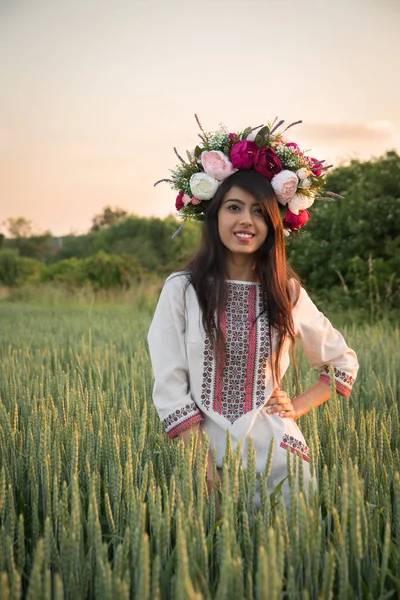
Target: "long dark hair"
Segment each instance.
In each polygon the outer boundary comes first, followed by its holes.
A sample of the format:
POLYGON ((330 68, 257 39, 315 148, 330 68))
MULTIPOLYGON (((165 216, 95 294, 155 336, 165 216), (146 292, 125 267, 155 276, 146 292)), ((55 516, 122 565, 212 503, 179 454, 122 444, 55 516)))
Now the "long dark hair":
POLYGON ((260 282, 264 308, 262 312, 267 312, 270 328, 270 339, 272 328, 276 333, 275 360, 271 360, 271 368, 275 383, 280 385, 280 381, 278 367, 284 342, 287 338, 294 343, 295 334, 292 313, 292 309, 299 291, 299 278, 287 263, 282 218, 275 194, 270 182, 254 170, 240 170, 223 181, 214 197, 208 204, 203 225, 200 249, 185 269, 189 275, 189 280, 195 289, 203 317, 203 325, 207 336, 211 341, 218 367, 224 366, 226 357, 225 340, 219 325, 221 316, 225 310, 227 295, 225 247, 221 241, 218 230, 218 214, 226 193, 235 186, 252 194, 260 206, 268 227, 268 233, 265 241, 255 254, 255 270, 260 282))

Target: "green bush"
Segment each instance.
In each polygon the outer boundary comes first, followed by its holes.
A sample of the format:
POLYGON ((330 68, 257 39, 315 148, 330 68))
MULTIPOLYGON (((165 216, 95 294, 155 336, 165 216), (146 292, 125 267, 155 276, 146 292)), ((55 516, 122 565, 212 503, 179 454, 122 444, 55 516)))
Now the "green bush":
POLYGON ((42 273, 42 281, 52 281, 58 283, 62 283, 73 287, 80 286, 85 284, 85 275, 83 267, 84 261, 77 258, 71 258, 63 260, 45 268, 42 273))
POLYGON ((180 234, 171 239, 180 224, 176 219, 169 217, 164 219, 152 218, 143 218, 132 216, 105 229, 85 235, 65 237, 61 248, 55 253, 46 255, 46 262, 51 263, 69 258, 76 257, 82 259, 94 256, 102 252, 111 255, 128 255, 135 256, 140 265, 145 269, 152 270, 172 264, 174 269, 179 268, 188 261, 197 248, 200 231, 199 223, 186 222, 180 234))
POLYGON ((8 250, 0 250, 0 284, 11 287, 17 286, 29 281, 38 281, 41 273, 44 267, 40 261, 28 258, 20 257, 18 250, 6 249, 8 250))
POLYGON ((134 256, 124 255, 120 256, 103 252, 100 252, 95 255, 84 260, 83 263, 83 268, 87 281, 91 283, 95 289, 102 288, 106 289, 114 287, 129 287, 133 280, 140 278, 142 271, 138 262, 134 256))
POLYGON ((8 286, 13 286, 17 284, 19 271, 18 266, 19 256, 18 251, 14 250, 0 250, 0 280, 1 284, 8 286))
POLYGON ((20 237, 9 239, 7 241, 7 248, 17 250, 22 258, 23 257, 33 258, 39 260, 43 259, 47 251, 50 242, 52 238, 51 232, 47 232, 42 235, 32 235, 29 237, 20 237))
POLYGON ((85 259, 71 258, 59 261, 43 269, 41 280, 65 284, 69 287, 78 287, 86 285, 90 285, 95 289, 107 289, 115 287, 127 288, 131 285, 133 281, 138 281, 142 277, 143 272, 137 260, 134 256, 125 255, 121 256, 106 253, 101 251, 95 255, 85 259))
POLYGON ((18 261, 18 266, 19 272, 18 283, 21 284, 26 282, 30 282, 35 283, 40 282, 42 273, 45 268, 44 264, 40 261, 32 258, 20 257, 18 261))

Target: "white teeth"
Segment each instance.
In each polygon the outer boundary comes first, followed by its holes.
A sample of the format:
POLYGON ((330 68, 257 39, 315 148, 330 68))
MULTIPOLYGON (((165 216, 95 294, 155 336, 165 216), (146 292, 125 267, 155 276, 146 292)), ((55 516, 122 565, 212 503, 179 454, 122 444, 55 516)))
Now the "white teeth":
POLYGON ((253 236, 252 234, 238 233, 234 234, 238 237, 245 238, 245 239, 252 238, 253 236))

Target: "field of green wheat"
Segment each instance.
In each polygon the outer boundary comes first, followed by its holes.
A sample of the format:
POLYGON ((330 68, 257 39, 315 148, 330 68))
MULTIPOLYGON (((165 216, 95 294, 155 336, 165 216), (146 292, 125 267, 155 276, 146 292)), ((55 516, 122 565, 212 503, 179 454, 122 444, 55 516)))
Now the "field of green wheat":
MULTIPOLYGON (((208 498, 203 455, 194 469, 194 450, 166 437, 151 402, 152 376, 146 345, 146 334, 154 303, 143 296, 124 303, 89 303, 76 297, 64 302, 0 301, 0 599, 120 599, 316 600, 365 598, 381 600, 400 597, 400 392, 399 329, 385 325, 348 327, 342 331, 359 356, 360 372, 350 401, 334 397, 329 402, 299 421, 311 451, 311 465, 319 485, 309 499, 296 489, 297 463, 293 456, 289 461, 292 496, 290 511, 276 496, 265 493, 269 464, 260 478, 261 509, 254 509, 256 478, 251 448, 246 469, 227 443, 219 516, 213 491, 208 498)), ((304 388, 318 377, 300 356, 299 365, 300 382, 304 388)), ((293 394, 294 378, 290 374, 285 384, 293 394)))

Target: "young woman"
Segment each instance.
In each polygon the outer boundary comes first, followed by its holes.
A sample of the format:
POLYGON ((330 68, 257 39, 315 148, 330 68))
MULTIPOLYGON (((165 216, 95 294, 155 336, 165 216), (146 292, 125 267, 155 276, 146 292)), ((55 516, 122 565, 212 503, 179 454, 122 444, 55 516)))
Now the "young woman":
MULTIPOLYGON (((271 492, 287 475, 287 449, 301 457, 305 484, 309 481, 309 454, 306 441, 294 420, 330 398, 330 366, 333 366, 337 393, 348 397, 358 369, 356 355, 313 303, 286 261, 284 230, 288 208, 283 221, 278 197, 284 193, 274 183, 274 176, 287 170, 282 168, 270 178, 257 169, 256 159, 251 168, 236 168, 233 160, 229 162, 228 171, 210 199, 199 201, 193 194, 191 203, 181 207, 198 210, 203 205, 204 217, 201 245, 197 254, 185 270, 171 275, 164 285, 150 329, 148 339, 155 380, 153 400, 167 434, 172 438, 179 436, 187 443, 190 434, 201 428, 210 437, 209 488, 213 485, 211 453, 215 447, 218 467, 222 466, 227 432, 229 428, 233 449, 240 443, 244 464, 250 436, 256 449, 256 472, 263 472, 272 438, 274 446, 273 462, 268 487, 271 492), (288 367, 290 351, 296 337, 300 339, 311 366, 322 373, 317 384, 291 400, 280 384, 288 367)), ((217 173, 215 162, 223 151, 204 150, 194 167, 208 168, 212 152, 213 174, 217 173)), ((283 494, 288 499, 288 486, 284 484, 283 494)), ((240 148, 245 151, 253 148, 247 144, 240 148)), ((231 145, 229 158, 235 157, 231 145)), ((268 149, 274 150, 270 139, 268 149)), ((196 181, 190 188, 196 190, 196 181)))

